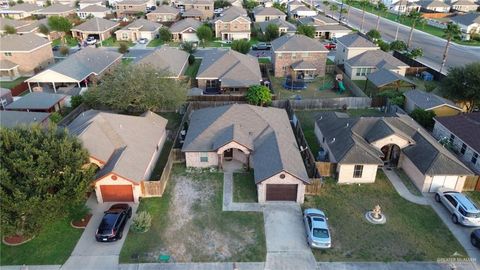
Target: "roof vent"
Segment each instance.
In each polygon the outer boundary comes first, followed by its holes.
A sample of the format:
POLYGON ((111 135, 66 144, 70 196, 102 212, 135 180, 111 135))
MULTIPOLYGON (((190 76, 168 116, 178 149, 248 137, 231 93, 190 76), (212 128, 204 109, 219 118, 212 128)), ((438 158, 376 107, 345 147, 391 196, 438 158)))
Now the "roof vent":
POLYGON ((346 126, 347 127, 349 127, 349 123, 347 121, 346 126))
POLYGON ((334 143, 336 141, 335 137, 334 137, 331 142, 332 143, 334 143))
POLYGON ((320 116, 319 120, 322 120, 323 118, 323 116, 320 116))

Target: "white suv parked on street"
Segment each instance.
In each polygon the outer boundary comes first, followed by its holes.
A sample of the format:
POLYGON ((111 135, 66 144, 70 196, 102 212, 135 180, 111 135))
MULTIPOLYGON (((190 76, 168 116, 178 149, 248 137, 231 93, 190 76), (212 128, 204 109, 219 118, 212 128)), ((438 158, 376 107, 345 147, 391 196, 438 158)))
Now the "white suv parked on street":
POLYGON ((451 189, 445 188, 439 188, 435 195, 435 200, 442 203, 452 215, 452 220, 455 224, 459 223, 465 226, 480 226, 480 209, 465 195, 461 193, 451 189))

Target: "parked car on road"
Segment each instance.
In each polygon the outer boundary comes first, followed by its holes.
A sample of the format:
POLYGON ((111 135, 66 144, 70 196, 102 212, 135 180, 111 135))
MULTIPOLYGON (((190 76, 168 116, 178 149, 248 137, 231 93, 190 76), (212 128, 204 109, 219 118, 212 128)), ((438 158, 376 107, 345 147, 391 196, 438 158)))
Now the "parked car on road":
POLYGON ((329 50, 336 49, 336 44, 332 42, 325 44, 324 47, 329 50))
POLYGON ((480 226, 480 210, 466 195, 454 190, 446 188, 439 188, 435 195, 435 200, 442 203, 447 209, 451 214, 452 221, 457 224, 457 223, 461 224, 465 226, 480 226))
POLYGON ((331 247, 331 237, 327 222, 328 219, 323 211, 318 209, 310 208, 304 211, 304 221, 307 237, 307 244, 312 248, 326 249, 331 247))
POLYGON ((148 40, 147 38, 140 38, 138 41, 139 44, 146 44, 148 40))
POLYGON ((95 37, 93 36, 88 36, 86 40, 87 45, 92 45, 96 44, 97 41, 95 37))
POLYGON ((56 45, 52 47, 52 51, 59 51, 60 47, 60 45, 56 45))
POLYGON ((271 45, 267 43, 261 42, 257 44, 252 46, 252 50, 269 50, 271 49, 271 45))
POLYGON ((132 215, 132 208, 127 204, 115 204, 110 207, 110 209, 104 212, 104 216, 96 232, 95 236, 97 241, 102 242, 109 242, 118 240, 122 238, 124 228, 128 220, 132 215))
POLYGON ((472 245, 478 248, 480 248, 480 229, 475 229, 477 230, 472 231, 472 234, 471 232, 470 238, 472 245))

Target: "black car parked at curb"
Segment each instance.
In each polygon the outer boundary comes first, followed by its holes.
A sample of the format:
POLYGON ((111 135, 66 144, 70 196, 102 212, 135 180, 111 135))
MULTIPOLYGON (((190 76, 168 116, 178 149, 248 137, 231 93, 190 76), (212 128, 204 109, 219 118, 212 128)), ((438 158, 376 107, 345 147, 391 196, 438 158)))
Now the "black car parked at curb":
POLYGON ((104 216, 96 232, 95 236, 97 241, 102 242, 109 242, 118 240, 122 238, 123 234, 124 227, 128 220, 132 215, 132 208, 127 204, 115 204, 110 207, 110 209, 104 212, 104 216))
POLYGON ((472 234, 471 232, 470 238, 472 245, 478 248, 480 248, 480 229, 475 229, 477 230, 472 231, 472 234))

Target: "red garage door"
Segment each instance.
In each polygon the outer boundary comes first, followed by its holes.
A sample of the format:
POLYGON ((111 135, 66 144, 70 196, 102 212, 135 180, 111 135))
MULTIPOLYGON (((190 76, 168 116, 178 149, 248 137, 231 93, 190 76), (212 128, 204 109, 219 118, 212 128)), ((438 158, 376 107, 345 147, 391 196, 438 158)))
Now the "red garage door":
POLYGON ((103 201, 106 202, 133 202, 134 200, 133 194, 133 190, 131 185, 101 185, 100 187, 102 195, 103 201))
POLYGON ((269 201, 296 201, 297 197, 297 189, 298 185, 296 184, 267 184, 266 189, 266 200, 269 201))

